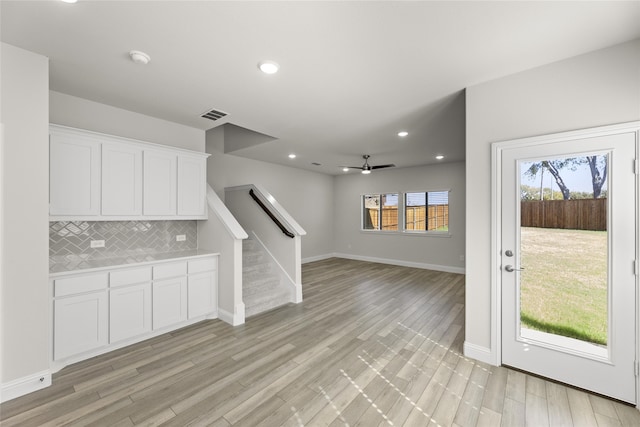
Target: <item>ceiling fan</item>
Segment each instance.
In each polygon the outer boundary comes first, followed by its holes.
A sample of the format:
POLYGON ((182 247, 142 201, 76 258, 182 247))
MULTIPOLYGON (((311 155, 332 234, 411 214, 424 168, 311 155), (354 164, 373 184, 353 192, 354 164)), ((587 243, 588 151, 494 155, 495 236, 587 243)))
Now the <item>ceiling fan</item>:
POLYGON ((368 155, 362 155, 363 159, 365 160, 364 164, 360 167, 361 166, 343 166, 343 168, 356 169, 361 169, 361 173, 363 174, 367 174, 371 173, 372 170, 379 169, 387 168, 391 167, 395 167, 395 165, 393 164, 378 165, 374 166, 369 165, 368 160, 371 157, 368 155))

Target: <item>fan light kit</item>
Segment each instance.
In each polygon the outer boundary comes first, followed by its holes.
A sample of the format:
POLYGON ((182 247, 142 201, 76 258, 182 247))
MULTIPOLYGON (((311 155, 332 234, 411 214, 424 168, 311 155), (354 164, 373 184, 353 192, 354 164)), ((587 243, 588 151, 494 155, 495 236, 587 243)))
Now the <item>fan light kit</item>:
POLYGON ((287 156, 291 159, 295 159, 296 158, 296 154, 291 153, 292 154, 290 154, 287 156))
POLYGON ((435 156, 436 161, 437 160, 441 160, 444 159, 444 155, 439 155, 435 156))
POLYGON ((396 166, 393 164, 377 165, 373 166, 369 165, 368 160, 371 157, 368 155, 363 155, 362 157, 365 161, 362 166, 341 166, 346 173, 350 169, 360 169, 362 174, 370 174, 372 170, 392 167, 396 166))
POLYGON ((133 50, 129 52, 130 57, 132 61, 138 64, 147 65, 150 60, 150 56, 147 54, 143 52, 135 50, 133 50))
POLYGON ((401 131, 396 134, 400 137, 404 137, 408 136, 408 132, 406 131, 401 131))
POLYGON ((258 65, 259 69, 266 74, 273 74, 277 73, 279 69, 279 65, 276 62, 268 60, 264 60, 266 61, 261 61, 258 65))

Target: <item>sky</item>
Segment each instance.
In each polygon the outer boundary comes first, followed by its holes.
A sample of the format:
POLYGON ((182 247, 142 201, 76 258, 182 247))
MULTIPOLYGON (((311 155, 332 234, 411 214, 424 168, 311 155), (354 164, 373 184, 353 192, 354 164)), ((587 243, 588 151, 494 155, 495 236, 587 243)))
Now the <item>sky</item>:
MULTIPOLYGON (((572 171, 568 168, 560 170, 560 175, 570 191, 585 192, 593 193, 590 168, 587 164, 582 164, 577 167, 575 171, 572 171)), ((540 188, 540 173, 534 178, 524 175, 524 173, 532 162, 521 162, 521 184, 540 188)), ((560 191, 551 173, 545 169, 543 187, 548 188, 552 187, 554 191, 560 191)), ((606 181, 601 190, 607 190, 607 182, 606 181)))

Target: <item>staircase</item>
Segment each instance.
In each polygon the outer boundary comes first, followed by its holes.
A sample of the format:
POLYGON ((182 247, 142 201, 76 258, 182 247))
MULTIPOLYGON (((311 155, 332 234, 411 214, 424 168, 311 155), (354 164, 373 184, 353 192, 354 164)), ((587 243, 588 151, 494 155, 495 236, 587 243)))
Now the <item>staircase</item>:
POLYGON ((243 283, 242 287, 243 297, 243 301, 245 305, 245 317, 249 317, 289 303, 291 300, 290 290, 285 287, 281 282, 281 277, 276 265, 269 255, 258 241, 250 238, 243 240, 243 283))

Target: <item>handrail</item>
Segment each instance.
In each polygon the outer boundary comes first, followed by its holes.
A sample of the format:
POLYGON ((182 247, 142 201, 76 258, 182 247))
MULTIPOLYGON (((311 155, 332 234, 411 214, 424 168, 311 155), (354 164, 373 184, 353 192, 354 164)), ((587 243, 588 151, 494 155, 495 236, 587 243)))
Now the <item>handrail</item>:
POLYGON ((296 236, 288 230, 265 205, 258 197, 254 192, 253 189, 250 189, 249 194, 253 199, 263 210, 280 229, 285 235, 292 238, 296 236))

